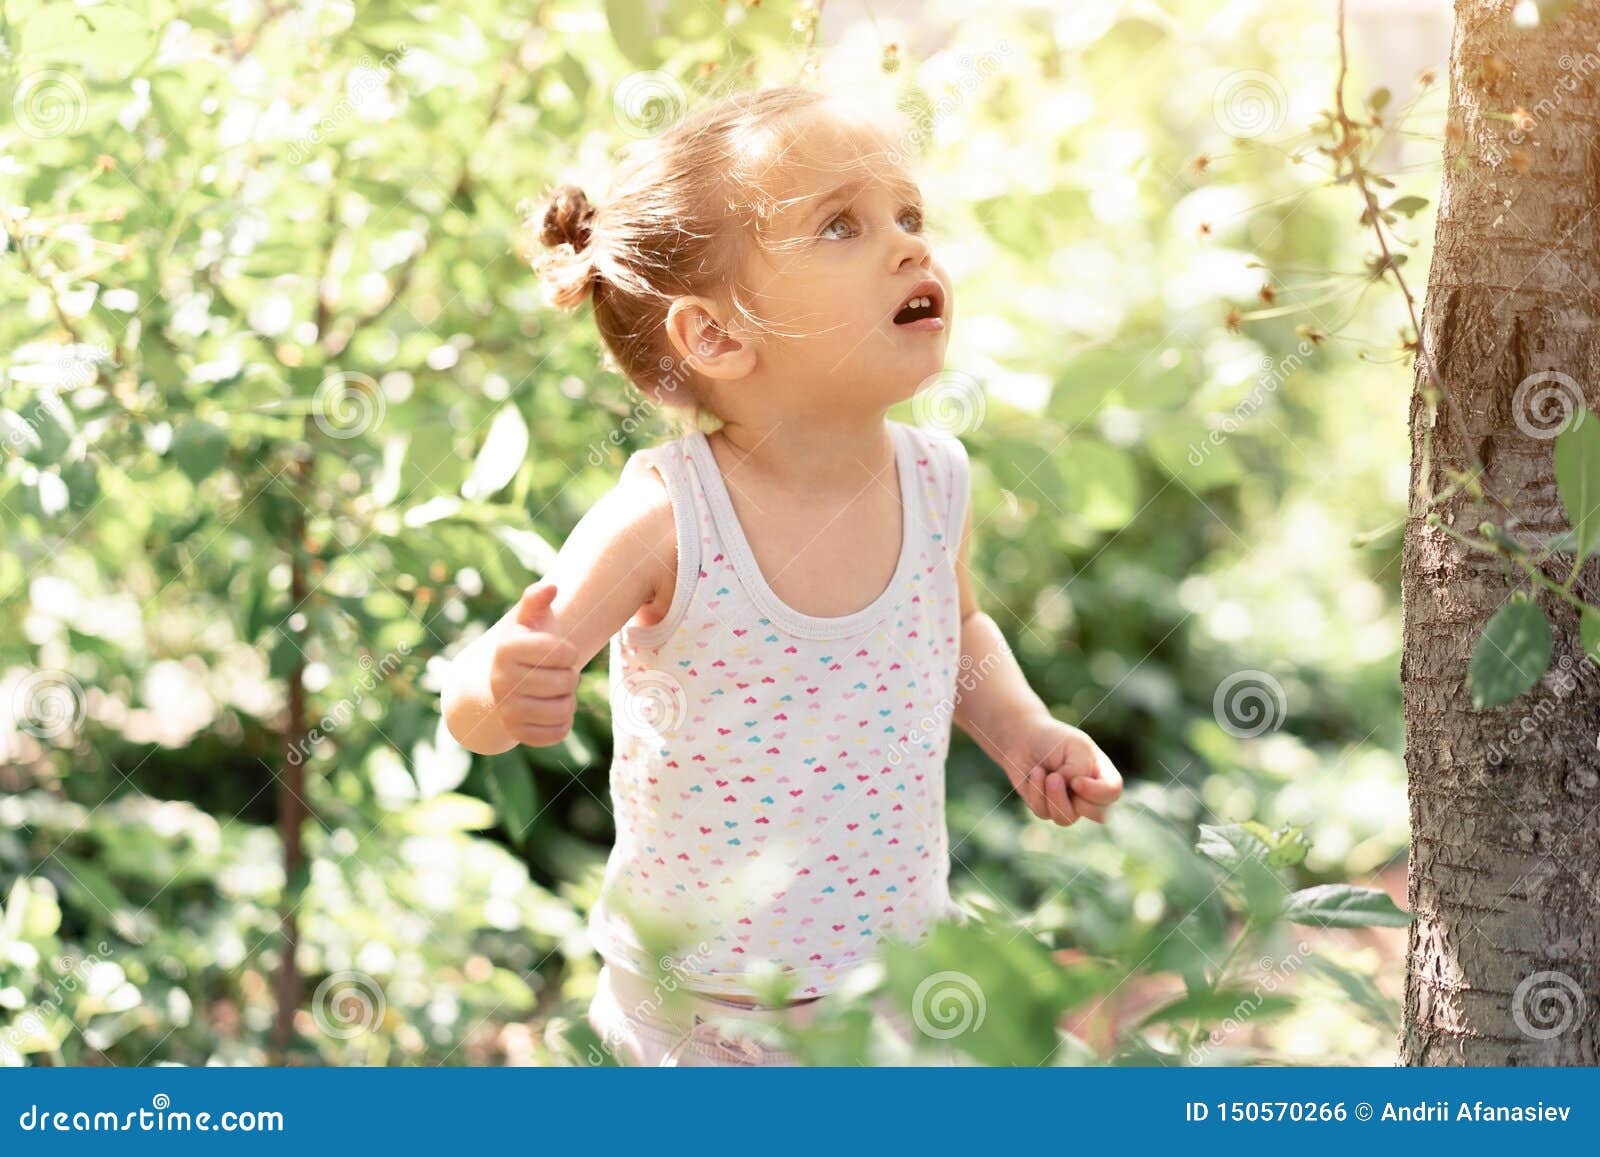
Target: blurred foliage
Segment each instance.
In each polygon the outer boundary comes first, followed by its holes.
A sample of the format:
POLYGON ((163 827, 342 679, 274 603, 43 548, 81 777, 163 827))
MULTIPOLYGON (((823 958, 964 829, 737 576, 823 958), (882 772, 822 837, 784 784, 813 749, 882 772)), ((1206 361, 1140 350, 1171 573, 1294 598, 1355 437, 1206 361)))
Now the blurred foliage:
MULTIPOLYGON (((961 1045, 982 1063, 1184 1062, 1238 1006, 1227 954, 1283 952, 1282 892, 1374 875, 1405 847, 1395 533, 1348 548, 1405 508, 1404 373, 1373 370, 1402 320, 1372 287, 1354 204, 1303 149, 1331 85, 1332 30, 1278 4, 984 8, 921 51, 863 20, 809 49, 816 16, 807 5, 626 2, 315 5, 20 2, 0 17, 8 108, 0 170, 4 470, 0 472, 0 896, 0 1055, 9 1063, 262 1063, 273 1013, 279 904, 297 896, 306 994, 293 1059, 321 1063, 544 1063, 572 1059, 597 964, 581 928, 610 840, 605 659, 586 672, 577 727, 563 746, 472 758, 441 728, 439 666, 504 611, 636 449, 664 434, 650 407, 603 363, 593 325, 547 311, 517 246, 528 204, 559 179, 602 190, 616 150, 641 131, 623 97, 650 77, 657 116, 739 86, 795 81, 880 93, 906 110, 936 246, 958 285, 949 371, 973 385, 960 433, 972 452, 978 589, 1046 701, 1097 737, 1131 784, 1111 826, 1058 829, 1031 819, 978 748, 958 734, 949 771, 954 887, 976 919, 886 963, 886 982, 909 1006, 920 969, 965 969, 988 995, 989 1029, 961 1045), (1200 826, 1288 842, 1254 892, 1235 897, 1200 826), (287 881, 275 821, 279 776, 295 760, 307 769, 306 878, 287 881), (285 750, 286 680, 301 676, 312 739, 285 750), (1164 979, 1180 988, 1128 1021, 1164 979)), ((1378 991, 1372 942, 1333 938, 1313 972, 1339 1000, 1268 1009, 1297 1033, 1276 1041, 1277 1059, 1383 1056, 1394 995, 1378 991)), ((1393 166, 1422 194, 1432 181, 1397 133, 1393 166)))

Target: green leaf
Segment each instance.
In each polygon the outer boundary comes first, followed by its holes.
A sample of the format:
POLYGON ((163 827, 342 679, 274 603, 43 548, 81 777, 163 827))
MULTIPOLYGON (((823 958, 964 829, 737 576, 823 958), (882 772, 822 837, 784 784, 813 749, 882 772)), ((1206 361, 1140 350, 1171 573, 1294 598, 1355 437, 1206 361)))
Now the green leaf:
POLYGON ((1600 544, 1600 421, 1585 409, 1580 409, 1571 425, 1557 437, 1554 453, 1555 477, 1576 538, 1577 566, 1590 556, 1600 544))
POLYGON ((72 508, 76 510, 86 509, 93 505, 100 493, 98 472, 94 464, 85 457, 61 464, 60 473, 62 480, 68 489, 72 508))
POLYGON ((197 485, 222 465, 226 458, 228 446, 226 434, 218 427, 203 420, 191 419, 186 421, 174 431, 168 453, 188 477, 197 485))
POLYGON ((35 462, 48 461, 43 455, 43 439, 37 426, 12 409, 0 410, 0 439, 15 452, 35 462))
POLYGON ((1220 826, 1202 825, 1197 850, 1225 869, 1228 883, 1236 890, 1250 919, 1263 924, 1275 918, 1281 909, 1287 889, 1276 869, 1282 864, 1295 862, 1294 856, 1299 853, 1296 839, 1287 836, 1282 850, 1276 846, 1276 838, 1261 825, 1230 824, 1220 826))
POLYGON ((1133 517, 1138 507, 1138 475, 1129 455, 1099 442, 1074 437, 1061 452, 1059 468, 1066 487, 1066 493, 1061 508, 1080 517, 1096 530, 1120 531, 1133 517))
POLYGON ((21 33, 21 55, 39 60, 76 63, 102 71, 124 75, 123 69, 136 65, 149 48, 152 30, 145 19, 129 9, 111 4, 87 7, 74 3, 59 3, 43 7, 26 21, 21 33))
POLYGON ((444 718, 440 714, 432 738, 419 739, 412 748, 412 769, 421 797, 425 799, 454 790, 466 778, 472 763, 471 753, 456 741, 449 731, 444 718))
POLYGON ((1154 426, 1143 441, 1159 465, 1175 478, 1197 493, 1234 483, 1246 474, 1245 467, 1230 443, 1230 436, 1223 430, 1210 428, 1191 418, 1185 417, 1154 426))
POLYGON ((554 564, 559 550, 536 532, 530 529, 507 526, 492 526, 490 531, 515 557, 520 564, 536 575, 544 575, 554 564))
POLYGON ((58 853, 53 858, 68 873, 63 886, 77 904, 92 920, 111 919, 133 907, 108 875, 92 863, 63 853, 58 853))
POLYGON ((1387 87, 1380 86, 1372 91, 1367 98, 1368 106, 1375 112, 1380 112, 1390 103, 1391 93, 1387 87))
POLYGON ((1313 886, 1293 893, 1290 897, 1282 915, 1288 922, 1333 927, 1389 926, 1402 928, 1411 922, 1411 914, 1398 908, 1386 893, 1379 889, 1340 884, 1313 886))
POLYGON ((1542 611, 1532 602, 1518 601, 1503 606, 1490 620, 1476 644, 1469 665, 1469 684, 1474 705, 1480 709, 1511 701, 1534 685, 1547 668, 1554 650, 1550 629, 1542 611))
POLYGON ((42 521, 47 521, 67 508, 70 501, 70 496, 66 485, 58 472, 47 469, 38 471, 31 483, 25 483, 22 492, 22 508, 42 521))
POLYGON ((605 14, 614 41, 627 59, 640 69, 654 69, 660 61, 653 47, 657 32, 656 18, 644 0, 605 0, 605 14))
POLYGON ((38 941, 55 934, 59 928, 61 915, 54 887, 44 878, 27 879, 19 876, 15 879, 3 904, 0 904, 0 945, 15 940, 38 941))
POLYGON ((287 631, 280 631, 269 654, 269 675, 273 678, 287 678, 303 658, 303 653, 292 634, 287 631))
POLYGON ((1258 833, 1238 824, 1220 825, 1200 824, 1200 837, 1195 849, 1229 871, 1252 859, 1264 861, 1270 857, 1273 848, 1258 833))
POLYGON ((1426 207, 1429 203, 1428 198, 1412 195, 1397 198, 1387 206, 1388 210, 1411 217, 1426 207))
POLYGON ((1398 1029, 1398 1005, 1386 997, 1370 977, 1346 968, 1325 957, 1307 956, 1304 962, 1311 970, 1339 988, 1353 1004, 1357 1006, 1371 1025, 1388 1030, 1398 1029))
POLYGON ((1591 660, 1600 665, 1600 609, 1585 605, 1580 617, 1580 637, 1583 649, 1591 660))
POLYGON ((919 1044, 954 1047, 989 1065, 1040 1065, 1052 1060, 1059 1040, 1056 1024, 1070 1000, 1083 994, 1076 984, 1068 982, 1046 949, 1029 934, 975 918, 967 924, 940 922, 926 940, 913 947, 892 939, 884 945, 884 963, 890 990, 910 1022, 920 1029, 919 1044))
POLYGON ((487 757, 489 794, 503 826, 519 844, 527 838, 537 810, 535 788, 529 768, 520 751, 515 748, 507 752, 487 757))
POLYGON ((1241 827, 1255 835, 1271 849, 1266 861, 1273 867, 1286 867, 1301 863, 1305 859, 1311 844, 1303 829, 1295 825, 1286 825, 1274 831, 1257 821, 1245 821, 1241 827))
POLYGON ((486 499, 500 490, 512 479, 525 457, 529 446, 529 433, 527 425, 515 404, 506 404, 495 416, 469 476, 461 486, 461 495, 470 500, 486 499))
POLYGON ((581 61, 569 53, 564 55, 558 63, 559 74, 579 105, 583 105, 587 98, 591 85, 589 77, 581 61))

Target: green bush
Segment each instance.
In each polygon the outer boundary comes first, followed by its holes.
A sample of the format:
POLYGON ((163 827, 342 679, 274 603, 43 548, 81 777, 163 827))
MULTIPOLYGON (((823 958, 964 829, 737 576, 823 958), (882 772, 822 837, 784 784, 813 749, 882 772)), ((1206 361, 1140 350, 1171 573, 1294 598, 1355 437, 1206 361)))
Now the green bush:
MULTIPOLYGON (((602 360, 592 324, 546 310, 526 262, 524 217, 546 187, 571 175, 598 189, 616 149, 722 90, 799 78, 883 94, 903 108, 930 204, 933 238, 958 280, 950 372, 972 386, 958 430, 973 454, 978 589, 1045 700, 1093 733, 1127 775, 1131 794, 1110 829, 1056 831, 1031 820, 975 745, 958 735, 949 771, 954 882, 980 920, 886 966, 900 996, 918 969, 983 954, 972 975, 1007 994, 969 1052, 981 1062, 1025 1061, 1055 1045, 1050 1021, 1110 1000, 1133 974, 1181 976, 1187 1002, 1099 1044, 1069 1040, 1056 1063, 1183 1057, 1234 993, 1183 945, 1225 953, 1243 909, 1204 889, 1192 846, 1203 823, 1303 824, 1312 847, 1295 884, 1329 884, 1382 869, 1404 844, 1392 541, 1358 556, 1345 544, 1403 501, 1403 397, 1345 346, 1296 328, 1317 319, 1256 305, 1247 330, 1225 324, 1276 270, 1356 264, 1361 247, 1347 202, 1277 148, 1232 139, 1227 115, 1200 116, 1244 69, 1285 77, 1329 67, 1283 12, 1246 39, 1206 23, 1206 5, 1084 22, 1028 7, 977 12, 922 55, 861 25, 820 49, 808 4, 611 3, 236 9, 174 3, 6 5, 0 59, 15 120, 0 177, 4 458, 0 479, 0 685, 12 710, 0 737, 0 1018, 8 1063, 262 1063, 270 1049, 285 907, 296 912, 304 993, 286 1060, 396 1064, 559 1061, 543 1025, 578 1020, 597 965, 580 928, 610 841, 605 660, 586 673, 577 728, 563 746, 471 758, 439 724, 439 665, 516 598, 635 449, 663 436, 660 419, 602 360), (305 804, 304 861, 288 874, 278 821, 291 789, 305 804), (1233 719, 1218 690, 1249 674, 1267 722, 1233 719)), ((1391 321, 1355 280, 1329 309, 1391 321)), ((1378 1007, 1368 975, 1339 973, 1334 982, 1378 1007)), ((1248 944, 1279 926, 1251 918, 1248 944)))

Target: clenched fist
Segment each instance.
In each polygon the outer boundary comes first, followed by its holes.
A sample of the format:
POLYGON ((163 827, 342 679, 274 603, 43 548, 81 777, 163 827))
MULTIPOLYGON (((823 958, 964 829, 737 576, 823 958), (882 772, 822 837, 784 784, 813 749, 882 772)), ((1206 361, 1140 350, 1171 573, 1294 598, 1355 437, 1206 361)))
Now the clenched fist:
POLYGON ((489 683, 494 705, 507 734, 532 747, 558 744, 571 730, 577 707, 576 690, 580 674, 578 652, 570 642, 548 630, 552 623, 550 608, 557 590, 553 583, 536 583, 525 590, 517 606, 515 619, 496 644, 490 665, 489 683))

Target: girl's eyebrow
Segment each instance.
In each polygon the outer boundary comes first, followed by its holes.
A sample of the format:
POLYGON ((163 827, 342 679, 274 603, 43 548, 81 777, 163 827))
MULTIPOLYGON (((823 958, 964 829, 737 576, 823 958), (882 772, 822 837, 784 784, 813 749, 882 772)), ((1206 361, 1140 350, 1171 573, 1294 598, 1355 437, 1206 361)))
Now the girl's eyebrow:
MULTIPOLYGON (((812 204, 812 208, 803 215, 800 222, 802 226, 809 224, 835 205, 850 198, 870 183, 866 178, 860 178, 841 184, 812 204)), ((902 185, 897 183, 892 190, 904 196, 910 204, 920 209, 922 202, 920 191, 914 184, 902 185)))
POLYGON ((817 201, 813 203, 812 208, 803 215, 802 224, 808 223, 836 204, 849 199, 867 183, 864 179, 857 179, 838 186, 817 201))

